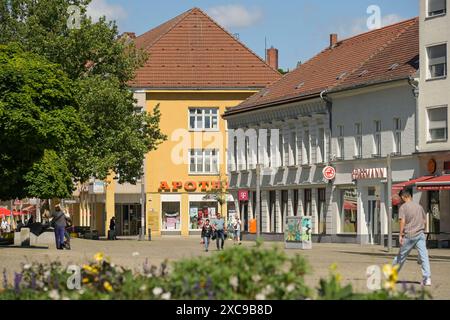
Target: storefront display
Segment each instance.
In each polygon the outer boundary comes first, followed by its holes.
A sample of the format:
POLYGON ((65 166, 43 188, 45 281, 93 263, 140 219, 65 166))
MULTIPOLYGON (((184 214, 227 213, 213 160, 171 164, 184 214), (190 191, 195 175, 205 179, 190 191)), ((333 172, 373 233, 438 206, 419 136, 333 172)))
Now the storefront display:
POLYGON ((179 231, 181 228, 180 204, 179 202, 163 202, 162 205, 162 230, 171 231, 179 231))
POLYGON ((200 230, 203 226, 206 219, 215 219, 217 214, 218 204, 217 202, 190 202, 190 207, 189 211, 190 215, 190 230, 200 230))
POLYGON ((347 189, 341 191, 342 197, 342 206, 341 210, 342 214, 341 213, 342 218, 341 223, 341 233, 357 233, 357 218, 358 214, 357 205, 357 193, 356 189, 347 189))

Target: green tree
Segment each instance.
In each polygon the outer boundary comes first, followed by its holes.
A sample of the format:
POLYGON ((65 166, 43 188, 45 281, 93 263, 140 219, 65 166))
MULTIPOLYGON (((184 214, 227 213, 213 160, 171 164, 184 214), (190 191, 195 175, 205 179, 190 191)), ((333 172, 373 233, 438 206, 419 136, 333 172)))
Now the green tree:
POLYGON ((89 127, 92 134, 71 149, 66 149, 64 155, 75 182, 85 183, 92 177, 103 179, 112 171, 119 173, 120 182, 136 183, 136 177, 142 176, 142 164, 146 153, 156 148, 166 137, 159 129, 160 114, 157 106, 152 113, 134 113, 135 101, 126 84, 135 77, 135 70, 144 64, 148 57, 144 51, 136 49, 133 42, 119 36, 116 24, 103 18, 96 22, 92 21, 86 14, 86 9, 91 0, 0 0, 0 43, 8 43, 16 40, 28 51, 36 53, 59 65, 73 81, 74 94, 79 106, 79 113, 82 120, 89 127), (68 21, 70 17, 68 11, 69 5, 76 5, 80 10, 79 27, 72 28, 68 21))
POLYGON ((69 79, 60 67, 35 54, 23 52, 18 45, 0 46, 0 199, 22 198, 28 196, 44 196, 51 186, 47 184, 54 184, 55 196, 66 196, 73 192, 73 184, 68 166, 64 158, 66 151, 77 145, 81 141, 89 137, 89 128, 83 124, 73 92, 73 81, 69 79), (35 175, 40 172, 53 178, 45 182, 35 175), (53 167, 55 172, 50 172, 53 167))

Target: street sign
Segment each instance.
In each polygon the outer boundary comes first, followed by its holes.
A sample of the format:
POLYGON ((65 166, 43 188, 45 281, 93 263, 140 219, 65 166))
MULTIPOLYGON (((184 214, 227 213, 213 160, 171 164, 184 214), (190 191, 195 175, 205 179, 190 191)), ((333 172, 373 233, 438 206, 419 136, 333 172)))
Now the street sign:
POLYGON ((248 190, 239 190, 239 201, 248 201, 249 199, 249 194, 248 190))
POLYGON ((336 171, 334 167, 328 166, 326 167, 325 167, 323 171, 323 175, 326 180, 331 180, 335 179, 336 175, 336 171))

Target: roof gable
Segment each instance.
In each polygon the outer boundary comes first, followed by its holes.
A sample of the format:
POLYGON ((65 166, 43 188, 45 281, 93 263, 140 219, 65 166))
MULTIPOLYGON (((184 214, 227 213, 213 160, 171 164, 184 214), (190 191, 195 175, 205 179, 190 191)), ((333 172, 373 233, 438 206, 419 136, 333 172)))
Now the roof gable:
POLYGON ((279 72, 273 69, 260 58, 198 8, 194 8, 136 38, 136 46, 148 51, 150 57, 145 66, 137 71, 135 79, 129 84, 133 87, 158 88, 196 88, 213 89, 238 88, 242 89, 263 88, 281 78, 279 72))
POLYGON ((235 108, 230 109, 227 114, 249 110, 263 106, 268 106, 320 94, 323 90, 330 90, 363 84, 378 80, 383 76, 387 79, 402 76, 410 72, 414 73, 414 63, 404 60, 412 60, 419 53, 418 38, 418 19, 415 18, 339 41, 335 47, 326 49, 299 67, 259 93, 254 95, 235 108), (399 68, 395 68, 390 75, 388 71, 389 66, 384 66, 391 61, 397 61, 402 64, 399 68), (366 68, 368 72, 360 76, 366 68))

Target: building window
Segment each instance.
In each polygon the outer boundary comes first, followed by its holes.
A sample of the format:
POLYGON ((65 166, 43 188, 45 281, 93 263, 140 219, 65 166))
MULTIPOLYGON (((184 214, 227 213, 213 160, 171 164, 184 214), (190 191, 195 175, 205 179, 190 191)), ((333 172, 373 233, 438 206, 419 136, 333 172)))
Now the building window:
POLYGON ((428 109, 428 129, 429 135, 428 139, 430 142, 441 141, 447 141, 448 133, 447 107, 440 107, 436 108, 428 109))
POLYGON ((279 156, 280 162, 279 166, 282 167, 284 166, 284 142, 283 133, 281 129, 279 132, 279 156))
POLYGON ((190 130, 218 130, 218 108, 189 108, 189 126, 190 130))
POLYGON ((355 126, 355 158, 360 159, 362 158, 362 124, 360 123, 356 123, 355 126))
MULTIPOLYGON (((233 146, 234 164, 234 170, 237 171, 239 170, 238 165, 238 141, 237 137, 234 137, 233 146)), ((192 159, 191 161, 191 166, 192 164, 192 159)))
POLYGON ((427 15, 428 17, 432 17, 446 14, 446 0, 427 0, 427 15))
POLYGON ((341 190, 341 233, 357 233, 357 214, 358 216, 357 207, 357 193, 356 189, 347 189, 345 190, 341 190))
POLYGON ((382 126, 381 121, 375 121, 374 124, 375 133, 374 134, 374 145, 375 147, 373 156, 376 157, 381 157, 381 138, 382 126))
POLYGON ((311 156, 310 152, 311 148, 310 139, 310 134, 309 130, 305 130, 307 131, 304 131, 303 144, 303 165, 309 165, 311 160, 311 156))
POLYGON ((338 149, 337 151, 339 160, 343 160, 345 159, 344 138, 344 126, 340 125, 338 127, 338 140, 337 138, 338 145, 338 149))
POLYGON ((190 217, 190 227, 189 225, 190 230, 197 230, 202 229, 204 222, 208 219, 212 219, 216 218, 216 214, 218 209, 218 202, 190 202, 190 207, 189 211, 190 217))
POLYGON ((210 149, 205 149, 201 150, 199 149, 190 150, 190 161, 189 174, 218 174, 218 154, 219 154, 218 150, 210 149))
POLYGON ((394 146, 394 153, 398 155, 401 155, 402 151, 402 147, 401 140, 402 134, 401 119, 399 118, 395 118, 394 121, 394 146))
POLYGON ((299 202, 299 191, 297 190, 293 190, 293 210, 294 216, 298 216, 299 202))
POLYGON ((298 155, 297 154, 297 135, 295 131, 293 131, 292 133, 291 131, 290 144, 290 155, 292 158, 291 165, 296 166, 297 164, 297 159, 298 155))
POLYGON ((325 129, 323 128, 319 128, 318 133, 318 155, 317 159, 318 163, 324 163, 326 162, 325 151, 325 139, 326 141, 325 134, 325 129))
POLYGON ((304 192, 304 215, 307 216, 312 216, 312 190, 310 189, 306 189, 304 192))
POLYGON ((428 79, 441 78, 447 75, 447 44, 441 44, 443 45, 438 45, 427 48, 428 60, 428 79))
POLYGON ((181 230, 180 204, 179 202, 162 202, 162 230, 173 231, 177 231, 181 230))

